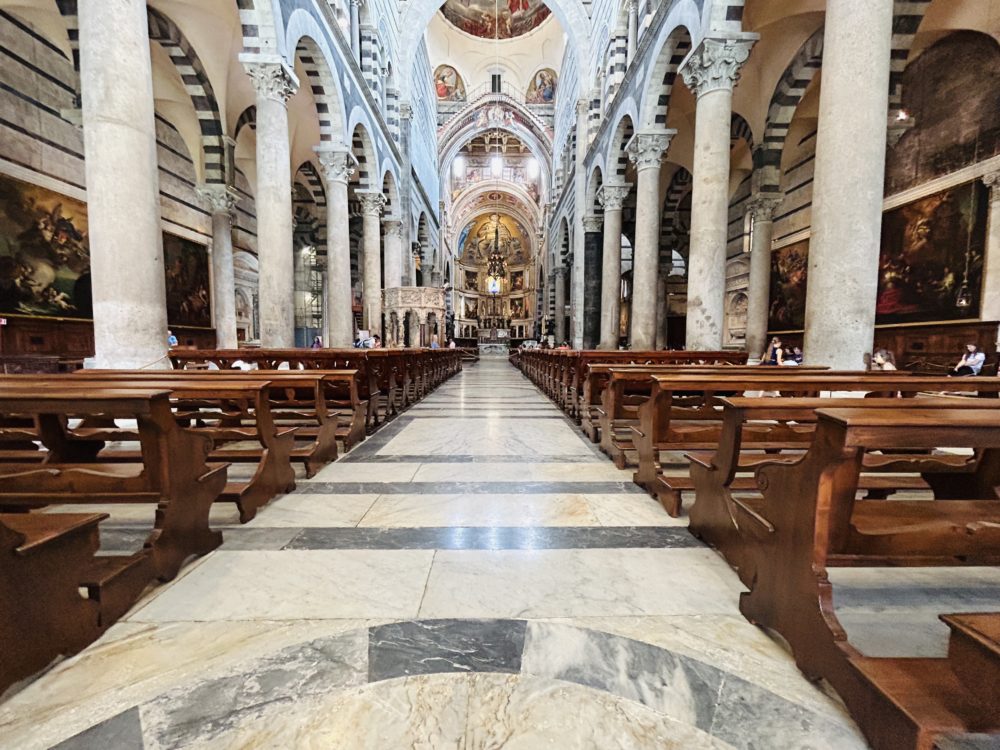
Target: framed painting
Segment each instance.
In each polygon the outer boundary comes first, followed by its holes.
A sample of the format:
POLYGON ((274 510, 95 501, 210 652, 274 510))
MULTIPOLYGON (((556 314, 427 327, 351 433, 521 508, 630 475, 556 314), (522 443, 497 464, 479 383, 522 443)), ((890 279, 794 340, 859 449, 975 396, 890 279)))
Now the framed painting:
POLYGON ((178 326, 208 328, 212 326, 210 283, 206 246, 164 232, 163 238, 168 324, 178 326))
POLYGON ((771 331, 801 330, 804 326, 808 253, 808 239, 771 252, 771 264, 769 322, 768 326, 771 331))

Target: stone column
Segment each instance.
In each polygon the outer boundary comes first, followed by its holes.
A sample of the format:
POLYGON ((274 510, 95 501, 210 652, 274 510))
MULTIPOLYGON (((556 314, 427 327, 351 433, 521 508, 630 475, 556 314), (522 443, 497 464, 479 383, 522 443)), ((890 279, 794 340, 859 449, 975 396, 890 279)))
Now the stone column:
POLYGON ((555 280, 555 335, 558 345, 567 340, 567 332, 565 308, 566 290, 566 269, 562 267, 554 269, 553 273, 555 280))
POLYGON ((648 350, 656 346, 656 304, 659 263, 659 235, 661 211, 660 183, 660 168, 663 157, 676 130, 661 130, 635 134, 626 147, 630 160, 636 165, 637 175, 636 241, 633 250, 633 291, 631 313, 631 348, 637 350, 648 350))
POLYGON ((402 285, 402 222, 394 219, 384 219, 382 223, 385 235, 384 256, 385 267, 383 276, 386 289, 397 288, 402 285))
POLYGON ((146 5, 138 0, 82 0, 79 4, 82 106, 91 262, 95 351, 94 364, 101 368, 167 367, 167 322, 154 109, 146 5))
POLYGON ((602 257, 601 315, 599 348, 606 350, 617 350, 619 345, 621 313, 620 309, 622 208, 632 186, 627 184, 606 184, 599 190, 598 199, 604 207, 604 227, 602 257))
POLYGON ((237 332, 235 302, 235 279, 232 236, 233 220, 232 212, 238 200, 236 191, 221 184, 199 186, 197 191, 200 198, 210 207, 212 214, 213 237, 211 254, 213 295, 212 306, 217 347, 221 349, 233 349, 237 347, 237 332))
POLYGON ((863 358, 873 345, 883 197, 893 5, 892 0, 839 0, 828 4, 824 35, 824 57, 813 191, 812 230, 809 252, 809 274, 805 318, 804 352, 807 364, 827 365, 834 369, 859 370, 864 366, 863 358))
POLYGON ((420 319, 418 313, 414 310, 409 311, 409 330, 410 348, 418 348, 421 346, 420 335, 420 319))
POLYGON ((697 98, 694 151, 686 335, 686 347, 691 350, 718 350, 723 345, 726 248, 728 240, 728 221, 732 104, 733 89, 738 78, 740 68, 749 55, 754 40, 710 39, 704 40, 690 55, 681 71, 685 82, 697 98))
POLYGON ((627 64, 631 65, 634 61, 637 48, 638 20, 638 0, 628 0, 626 6, 628 17, 627 56, 627 64))
POLYGON ((667 345, 667 329, 666 325, 667 319, 667 270, 661 268, 657 284, 655 349, 660 350, 666 349, 667 345))
POLYGON ((990 190, 990 196, 988 220, 989 220, 985 259, 983 291, 980 318, 985 321, 1000 321, 1000 170, 983 175, 982 180, 990 190))
POLYGON ((747 211, 752 214, 753 220, 750 249, 750 261, 746 345, 750 361, 760 358, 767 347, 767 335, 769 304, 771 261, 771 251, 773 232, 773 214, 783 201, 783 195, 771 196, 757 193, 747 202, 747 211))
POLYGON ((259 270, 259 296, 262 348, 292 348, 295 342, 293 223, 287 102, 298 86, 293 74, 280 63, 260 63, 246 65, 255 88, 257 113, 256 131, 257 191, 256 197, 259 270))
POLYGON ((361 44, 360 29, 360 8, 364 0, 350 0, 350 43, 353 56, 356 62, 360 65, 361 44))
POLYGON ((584 322, 584 332, 583 349, 595 349, 600 341, 602 288, 603 245, 603 216, 589 215, 583 218, 583 228, 585 235, 585 271, 584 322))
MULTIPOLYGON (((571 345, 575 348, 582 348, 584 336, 584 293, 586 273, 585 262, 585 237, 583 232, 573 231, 572 288, 573 292, 571 317, 572 323, 572 338, 571 345)), ((575 158, 574 195, 574 215, 580 217, 587 214, 586 168, 585 159, 589 144, 588 123, 588 103, 584 98, 576 102, 576 121, 577 143, 575 158)))
POLYGON ((327 204, 327 263, 328 275, 326 305, 327 328, 325 342, 328 347, 350 347, 354 339, 354 323, 352 305, 351 270, 348 191, 348 182, 355 169, 356 160, 345 145, 329 147, 323 146, 316 147, 326 188, 327 204))
POLYGON ((356 195, 361 204, 363 219, 363 269, 362 273, 363 283, 363 325, 373 335, 377 333, 381 335, 382 298, 381 279, 382 275, 381 262, 381 236, 380 217, 386 202, 382 193, 375 191, 358 191, 356 195))

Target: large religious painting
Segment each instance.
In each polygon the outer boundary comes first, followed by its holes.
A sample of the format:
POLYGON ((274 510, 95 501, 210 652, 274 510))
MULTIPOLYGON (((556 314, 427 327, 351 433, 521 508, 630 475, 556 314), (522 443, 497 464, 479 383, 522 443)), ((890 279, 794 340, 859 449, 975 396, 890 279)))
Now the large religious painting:
MULTIPOLYGON (((975 181, 928 196, 887 212, 883 215, 876 310, 876 325, 930 322, 977 318, 980 312, 988 207, 986 187, 975 181)), ((802 330, 804 326, 808 254, 808 240, 772 252, 769 328, 773 331, 802 330)))
POLYGON ((520 291, 524 289, 524 272, 522 271, 511 272, 511 291, 520 291))
POLYGON ((464 82, 461 76, 455 68, 449 65, 441 65, 434 71, 434 82, 437 99, 443 101, 464 102, 466 98, 466 91, 464 82))
POLYGON ((471 291, 478 291, 478 273, 474 271, 465 270, 465 289, 471 291))
POLYGON ((442 13, 448 21, 465 33, 487 39, 508 39, 520 36, 536 28, 550 16, 550 10, 542 0, 501 0, 497 3, 493 0, 447 0, 441 8, 442 13))
POLYGON ((808 259, 808 240, 773 251, 771 257, 771 283, 769 317, 769 330, 795 330, 804 328, 807 267, 808 259))
POLYGON ((888 212, 883 215, 876 323, 882 324, 936 321, 979 317, 988 205, 986 187, 977 181, 929 196, 888 212))
POLYGON ((32 316, 86 318, 92 317, 90 258, 87 232, 88 226, 85 204, 49 190, 0 175, 0 313, 32 316))
POLYGON ((478 319, 478 298, 465 297, 464 299, 465 319, 478 319))
POLYGON ((549 104, 554 102, 557 82, 557 74, 550 68, 543 68, 533 76, 526 94, 526 102, 530 104, 549 104))
POLYGON ((169 234, 163 233, 163 243, 165 266, 167 307, 168 321, 171 325, 210 328, 212 324, 209 284, 208 255, 204 246, 169 234))
POLYGON ((513 319, 521 319, 525 317, 526 313, 525 303, 523 298, 512 298, 510 302, 510 317, 513 319))

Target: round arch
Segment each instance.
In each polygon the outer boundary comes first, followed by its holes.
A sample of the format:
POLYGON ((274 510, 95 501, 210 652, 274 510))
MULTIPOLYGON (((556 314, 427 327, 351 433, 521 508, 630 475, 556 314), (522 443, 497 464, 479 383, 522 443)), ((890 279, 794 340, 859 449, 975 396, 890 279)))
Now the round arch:
POLYGON ((671 11, 672 21, 663 25, 663 31, 656 41, 655 52, 651 59, 655 61, 650 67, 642 89, 643 93, 640 104, 639 121, 643 130, 666 127, 669 103, 680 65, 692 48, 693 43, 691 29, 698 29, 700 22, 697 10, 692 0, 684 0, 671 11))
POLYGON ((346 120, 342 92, 338 78, 333 75, 332 56, 324 43, 316 41, 323 38, 313 18, 302 11, 296 11, 291 20, 306 18, 306 21, 298 21, 295 26, 289 25, 289 41, 294 40, 294 46, 289 45, 289 49, 294 50, 294 57, 302 67, 309 84, 314 100, 318 118, 321 143, 344 143, 346 139, 346 120))

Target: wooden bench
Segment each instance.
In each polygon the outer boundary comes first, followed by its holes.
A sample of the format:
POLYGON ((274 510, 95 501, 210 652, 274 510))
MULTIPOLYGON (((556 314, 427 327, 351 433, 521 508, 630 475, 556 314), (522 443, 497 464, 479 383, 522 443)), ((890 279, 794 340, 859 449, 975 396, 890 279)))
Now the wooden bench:
MULTIPOLYGON (((718 550, 738 573, 745 584, 753 583, 743 558, 744 550, 734 520, 736 516, 734 506, 759 495, 754 469, 765 462, 798 460, 811 445, 817 420, 816 410, 824 408, 909 409, 1000 409, 1000 401, 992 399, 930 398, 899 399, 871 398, 737 398, 721 399, 722 424, 716 450, 685 454, 690 463, 690 476, 659 476, 653 489, 663 505, 673 514, 679 512, 681 492, 693 490, 696 499, 689 512, 691 532, 718 550), (764 451, 793 451, 777 456, 764 451)), ((894 492, 904 490, 934 491, 936 498, 948 497, 954 473, 975 471, 977 458, 959 454, 928 454, 921 457, 872 452, 865 455, 858 485, 859 491, 866 491, 865 499, 884 499, 894 492), (927 474, 933 484, 929 484, 922 474, 927 474), (907 470, 920 473, 901 474, 907 470)))
MULTIPOLYGON (((676 374, 651 374, 648 379, 654 393, 637 408, 633 422, 625 421, 619 407, 609 400, 605 407, 618 417, 617 423, 605 416, 608 423, 629 430, 632 436, 631 445, 620 439, 613 447, 624 457, 625 451, 634 448, 637 455, 637 469, 633 476, 634 481, 659 500, 671 515, 680 515, 681 492, 692 488, 689 480, 664 477, 660 457, 661 451, 682 452, 716 449, 722 428, 721 397, 746 391, 787 392, 817 396, 822 392, 881 394, 896 393, 912 396, 924 391, 951 390, 994 395, 1000 392, 1000 378, 948 378, 872 373, 803 372, 786 378, 786 368, 756 368, 760 373, 736 375, 676 374)), ((760 450, 781 451, 783 447, 780 442, 772 445, 760 443, 754 447, 760 450)))
POLYGON ((156 575, 162 580, 172 579, 188 558, 209 552, 221 545, 222 535, 209 527, 209 509, 226 485, 227 464, 207 464, 212 438, 178 426, 170 406, 170 390, 154 388, 115 389, 96 386, 40 389, 5 383, 0 384, 0 415, 30 416, 36 420, 38 435, 47 452, 43 463, 0 463, 0 511, 24 511, 49 505, 150 502, 157 504, 154 527, 145 544, 156 575), (96 460, 106 442, 96 435, 86 438, 75 437, 67 426, 67 419, 136 419, 141 461, 135 464, 125 464, 96 460))
MULTIPOLYGON (((811 679, 825 679, 837 691, 874 748, 931 748, 937 736, 952 733, 976 732, 1000 735, 1000 713, 997 702, 985 703, 1000 682, 999 614, 945 617, 952 630, 951 658, 869 658, 853 647, 837 617, 828 569, 834 566, 1000 565, 1000 505, 995 488, 1000 481, 1000 412, 995 409, 830 409, 820 409, 814 439, 807 453, 793 463, 765 463, 756 468, 761 500, 734 505, 735 520, 746 548, 752 583, 750 592, 741 596, 740 609, 750 621, 779 633, 789 645, 800 669, 811 679), (974 449, 978 457, 974 471, 943 477, 962 499, 914 501, 873 501, 856 499, 866 452, 932 449, 974 449)), ((919 472, 924 456, 913 458, 919 472)))

